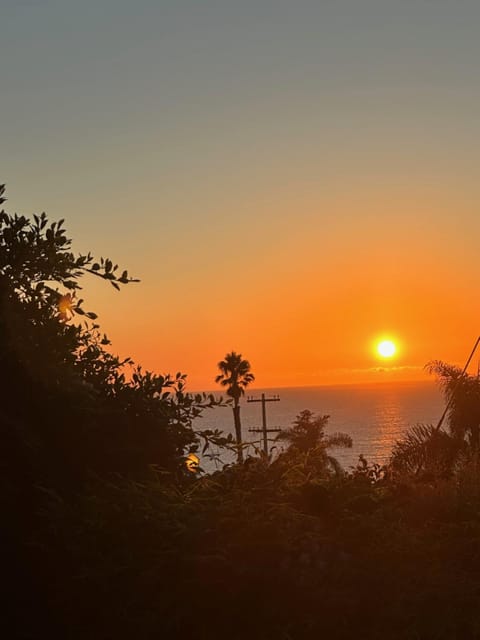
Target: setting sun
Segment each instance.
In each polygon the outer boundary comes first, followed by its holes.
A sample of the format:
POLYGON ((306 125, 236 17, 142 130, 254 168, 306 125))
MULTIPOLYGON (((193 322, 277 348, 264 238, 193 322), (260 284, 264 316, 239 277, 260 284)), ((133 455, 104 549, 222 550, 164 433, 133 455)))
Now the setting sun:
POLYGON ((394 343, 390 340, 382 340, 377 346, 377 352, 381 357, 385 358, 389 358, 394 356, 396 352, 396 347, 394 343))

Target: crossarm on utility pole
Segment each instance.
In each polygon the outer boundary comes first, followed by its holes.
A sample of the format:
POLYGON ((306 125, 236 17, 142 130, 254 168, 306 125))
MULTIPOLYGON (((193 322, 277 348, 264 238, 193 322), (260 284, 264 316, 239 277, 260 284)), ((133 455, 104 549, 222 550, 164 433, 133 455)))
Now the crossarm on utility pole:
POLYGON ((261 432, 263 435, 263 439, 264 451, 267 456, 268 454, 268 443, 267 434, 270 432, 279 432, 282 430, 279 428, 273 428, 269 429, 267 428, 266 409, 266 402, 273 402, 280 401, 279 395, 274 395, 273 397, 267 398, 263 392, 260 398, 247 397, 247 403, 256 402, 262 402, 262 429, 249 429, 249 432, 261 432))

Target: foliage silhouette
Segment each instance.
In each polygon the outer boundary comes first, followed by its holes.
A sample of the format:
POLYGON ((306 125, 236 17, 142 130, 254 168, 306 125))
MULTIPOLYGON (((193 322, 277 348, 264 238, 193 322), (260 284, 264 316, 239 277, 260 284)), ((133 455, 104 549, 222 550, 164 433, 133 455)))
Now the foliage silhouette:
POLYGON ((447 418, 448 431, 441 430, 431 425, 414 425, 393 448, 390 465, 393 472, 411 474, 417 477, 445 477, 454 473, 458 462, 479 457, 480 409, 480 380, 478 376, 470 376, 459 368, 439 360, 433 360, 426 365, 426 369, 431 373, 436 375, 442 389, 448 409, 447 418))
MULTIPOLYGON (((0 214, 0 368, 2 397, 1 422, 4 437, 14 441, 19 459, 27 458, 32 469, 38 461, 47 477, 56 473, 63 478, 80 479, 90 469, 98 471, 138 471, 151 464, 173 469, 178 467, 185 453, 198 448, 201 441, 207 443, 222 436, 215 431, 204 437, 194 432, 192 422, 207 407, 217 406, 222 401, 203 394, 191 395, 185 392, 185 375, 178 373, 174 376, 145 372, 128 358, 121 359, 108 351, 109 340, 96 323, 96 314, 85 310, 80 295, 85 274, 101 278, 116 288, 138 281, 107 258, 97 260, 90 254, 74 254, 62 221, 50 223, 44 213, 29 219, 25 216, 11 215, 2 210, 0 214)), ((15 467, 15 456, 10 456, 9 466, 15 467)), ((4 189, 2 185, 0 192, 2 204, 4 189)))
POLYGON ((246 387, 255 379, 254 375, 250 372, 251 367, 248 360, 242 359, 242 355, 233 351, 226 354, 225 359, 219 362, 217 366, 221 372, 215 379, 215 382, 227 388, 227 395, 233 399, 233 411, 237 448, 237 454, 238 462, 243 462, 242 435, 241 431, 240 408, 240 398, 245 392, 246 387))
POLYGON ((418 477, 442 477, 449 474, 458 455, 458 443, 448 434, 442 431, 438 431, 431 425, 417 424, 407 430, 401 440, 397 441, 393 448, 390 461, 391 470, 397 473, 411 475, 418 477))
POLYGON ((466 373, 462 374, 462 370, 458 367, 451 365, 439 360, 435 360, 428 363, 426 368, 431 373, 436 375, 442 389, 446 402, 449 406, 447 417, 450 434, 456 439, 466 442, 470 448, 478 450, 480 443, 479 437, 480 433, 480 376, 473 376, 466 373))
POLYGON ((317 461, 322 466, 331 468, 337 473, 341 473, 341 468, 337 460, 326 452, 329 448, 337 447, 352 448, 352 440, 349 435, 341 433, 336 433, 329 435, 325 435, 325 430, 329 417, 329 415, 317 416, 309 410, 303 410, 297 416, 291 428, 283 430, 276 437, 276 441, 286 441, 289 445, 288 454, 314 454, 317 461))

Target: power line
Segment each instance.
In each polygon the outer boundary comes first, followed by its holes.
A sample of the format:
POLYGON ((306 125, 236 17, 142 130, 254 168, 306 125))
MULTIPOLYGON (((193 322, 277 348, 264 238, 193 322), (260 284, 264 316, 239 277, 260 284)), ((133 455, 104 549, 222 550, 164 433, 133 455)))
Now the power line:
POLYGON ((447 414, 447 413, 455 398, 455 394, 459 385, 465 374, 476 350, 480 342, 480 337, 478 337, 467 361, 460 375, 457 379, 452 390, 450 397, 446 405, 443 413, 435 429, 435 433, 439 431, 447 414))

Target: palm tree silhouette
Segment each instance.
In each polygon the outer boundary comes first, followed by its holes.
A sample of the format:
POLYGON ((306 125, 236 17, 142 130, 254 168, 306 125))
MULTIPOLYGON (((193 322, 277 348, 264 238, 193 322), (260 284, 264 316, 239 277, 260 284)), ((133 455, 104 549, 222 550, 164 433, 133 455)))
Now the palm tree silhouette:
POLYGON ((232 351, 231 353, 227 353, 224 360, 220 361, 217 365, 221 373, 215 377, 215 382, 227 388, 227 393, 234 401, 233 411, 236 440, 238 446, 237 453, 238 462, 243 462, 243 452, 241 446, 242 442, 240 412, 240 407, 239 402, 241 397, 245 392, 245 388, 255 379, 254 375, 249 371, 251 367, 249 361, 242 359, 242 355, 232 351))
POLYGON ((427 371, 436 375, 438 379, 446 401, 445 415, 448 419, 450 434, 460 441, 466 441, 470 447, 476 451, 480 451, 480 376, 468 374, 455 365, 451 365, 440 360, 432 360, 426 366, 427 371))

